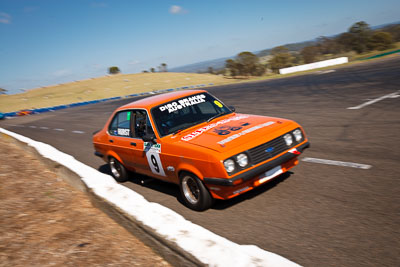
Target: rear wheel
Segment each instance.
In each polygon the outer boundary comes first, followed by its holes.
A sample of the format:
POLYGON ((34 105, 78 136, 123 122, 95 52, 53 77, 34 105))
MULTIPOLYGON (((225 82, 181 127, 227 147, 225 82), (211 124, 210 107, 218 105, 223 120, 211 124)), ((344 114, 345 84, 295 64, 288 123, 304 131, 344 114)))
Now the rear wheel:
POLYGON ((199 179, 194 175, 190 173, 185 172, 180 175, 180 188, 181 194, 185 203, 187 207, 197 211, 203 211, 211 207, 213 203, 213 199, 209 192, 200 179, 199 179))
POLYGON ((124 166, 116 159, 114 157, 110 157, 108 162, 113 176, 117 182, 124 182, 128 180, 128 173, 124 166))

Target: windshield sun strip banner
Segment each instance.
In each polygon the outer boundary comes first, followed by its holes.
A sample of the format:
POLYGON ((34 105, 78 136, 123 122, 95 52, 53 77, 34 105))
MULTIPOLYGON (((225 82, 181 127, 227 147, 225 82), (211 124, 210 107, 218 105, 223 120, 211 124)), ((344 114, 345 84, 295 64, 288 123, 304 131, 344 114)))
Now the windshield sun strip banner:
POLYGON ((196 95, 188 97, 175 101, 169 103, 161 106, 160 105, 159 109, 161 112, 168 111, 168 113, 171 113, 186 107, 196 105, 205 102, 206 95, 202 94, 198 94, 200 95, 196 95))

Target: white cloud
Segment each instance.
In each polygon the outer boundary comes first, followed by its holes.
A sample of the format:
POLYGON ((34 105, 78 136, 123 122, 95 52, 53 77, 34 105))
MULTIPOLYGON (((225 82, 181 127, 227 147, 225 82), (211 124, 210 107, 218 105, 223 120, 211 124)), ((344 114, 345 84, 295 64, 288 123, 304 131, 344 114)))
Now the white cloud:
POLYGON ((169 13, 174 14, 183 14, 187 13, 187 10, 186 10, 180 6, 174 5, 170 7, 169 12, 169 13))
POLYGON ((127 63, 130 65, 136 65, 142 63, 138 60, 133 60, 127 63))
POLYGON ((10 24, 11 22, 11 16, 9 14, 2 12, 0 12, 0 23, 5 24, 10 24))
POLYGON ((92 64, 91 67, 96 70, 103 69, 104 69, 104 66, 100 64, 96 63, 94 64, 92 64))
POLYGON ((57 77, 61 77, 70 76, 72 73, 72 71, 68 69, 60 69, 62 70, 58 70, 53 73, 53 76, 57 77))

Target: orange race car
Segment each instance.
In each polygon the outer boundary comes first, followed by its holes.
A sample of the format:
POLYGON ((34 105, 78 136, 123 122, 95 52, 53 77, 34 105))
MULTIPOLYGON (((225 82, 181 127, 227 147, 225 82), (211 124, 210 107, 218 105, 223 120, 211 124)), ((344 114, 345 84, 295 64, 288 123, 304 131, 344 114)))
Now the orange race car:
POLYGON ((297 157, 308 147, 309 143, 300 125, 293 121, 285 119, 235 113, 235 108, 225 106, 220 100, 203 90, 186 90, 158 95, 142 99, 123 106, 116 109, 102 130, 94 134, 93 139, 95 154, 108 162, 113 176, 119 183, 128 180, 128 170, 179 185, 185 204, 190 208, 196 210, 205 210, 212 206, 214 199, 229 199, 248 191, 286 172, 299 163, 297 157))

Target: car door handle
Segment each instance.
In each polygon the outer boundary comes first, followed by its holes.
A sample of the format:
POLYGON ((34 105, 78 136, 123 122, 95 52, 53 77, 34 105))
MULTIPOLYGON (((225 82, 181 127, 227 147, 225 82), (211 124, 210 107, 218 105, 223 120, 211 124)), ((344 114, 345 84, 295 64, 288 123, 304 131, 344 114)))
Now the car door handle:
POLYGON ((136 143, 135 142, 131 142, 130 145, 135 146, 136 146, 136 143))
POLYGON ((109 142, 113 143, 114 141, 113 140, 109 140, 109 142))

